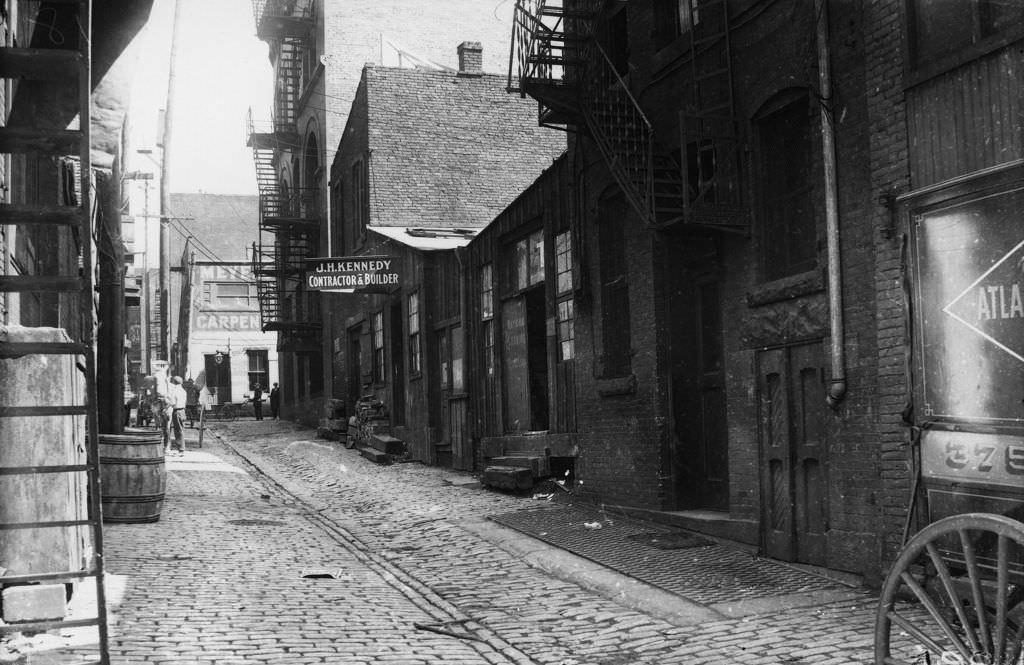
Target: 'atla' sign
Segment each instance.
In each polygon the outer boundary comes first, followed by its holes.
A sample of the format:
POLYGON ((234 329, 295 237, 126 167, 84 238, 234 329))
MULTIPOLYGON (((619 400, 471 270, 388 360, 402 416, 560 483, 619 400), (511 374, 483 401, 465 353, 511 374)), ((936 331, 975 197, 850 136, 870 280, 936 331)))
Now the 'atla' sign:
POLYGON ((392 256, 350 256, 307 259, 306 285, 309 290, 332 292, 387 292, 401 285, 397 269, 397 261, 392 256))
POLYGON ((1024 305, 1022 301, 1021 286, 1024 263, 1024 240, 997 261, 942 310, 996 346, 1020 361, 1024 362, 1024 341, 1021 336, 1021 321, 1024 317, 1024 305))

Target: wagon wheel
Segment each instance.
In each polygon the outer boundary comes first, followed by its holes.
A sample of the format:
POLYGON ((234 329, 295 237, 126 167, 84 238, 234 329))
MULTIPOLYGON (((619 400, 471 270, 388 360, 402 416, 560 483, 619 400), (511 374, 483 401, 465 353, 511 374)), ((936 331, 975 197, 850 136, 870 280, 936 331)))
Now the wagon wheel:
POLYGON ((225 403, 221 410, 221 419, 228 421, 233 421, 236 416, 235 406, 230 403, 225 403))
POLYGON ((1024 635, 1024 523, 996 514, 969 513, 942 519, 930 525, 914 536, 901 552, 885 580, 876 616, 875 665, 1017 665, 1023 662, 1022 643, 1024 635))

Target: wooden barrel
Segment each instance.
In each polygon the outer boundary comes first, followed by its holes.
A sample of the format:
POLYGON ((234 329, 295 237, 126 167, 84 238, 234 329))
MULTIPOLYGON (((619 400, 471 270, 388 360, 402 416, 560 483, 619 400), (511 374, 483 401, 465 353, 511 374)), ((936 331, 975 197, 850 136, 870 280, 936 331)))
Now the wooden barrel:
POLYGON ((159 521, 166 485, 166 473, 162 435, 158 430, 129 429, 126 434, 99 434, 99 446, 101 477, 101 501, 104 522, 125 523, 141 523, 159 521))

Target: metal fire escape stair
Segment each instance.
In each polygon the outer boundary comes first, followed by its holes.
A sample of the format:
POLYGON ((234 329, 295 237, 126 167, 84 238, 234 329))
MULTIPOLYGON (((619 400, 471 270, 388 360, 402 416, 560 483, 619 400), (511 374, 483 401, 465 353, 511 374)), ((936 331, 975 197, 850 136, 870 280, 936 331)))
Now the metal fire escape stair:
POLYGON ((748 232, 750 213, 742 192, 741 163, 743 148, 741 126, 734 113, 734 106, 728 7, 727 0, 702 0, 697 7, 695 2, 690 2, 691 106, 680 114, 680 133, 683 150, 683 182, 687 185, 688 195, 683 198, 685 219, 687 223, 741 233, 748 232))
MULTIPOLYGON (((77 295, 80 339, 70 342, 0 342, 0 358, 11 359, 29 354, 72 355, 84 374, 85 404, 0 407, 0 418, 72 415, 85 416, 86 438, 85 463, 0 467, 0 476, 31 476, 41 474, 86 474, 87 500, 87 519, 0 523, 0 531, 86 526, 91 538, 91 550, 85 569, 5 576, 0 579, 4 585, 69 582, 91 578, 95 584, 95 616, 0 625, 0 634, 93 626, 98 630, 98 659, 75 661, 108 665, 109 657, 103 558, 103 540, 100 490, 95 341, 96 317, 94 296, 96 279, 91 211, 90 99, 91 95, 91 0, 77 0, 64 6, 76 15, 78 26, 78 49, 46 49, 0 48, 0 78, 30 80, 66 85, 67 80, 77 82, 78 130, 57 130, 0 127, 0 152, 11 154, 35 152, 57 157, 76 157, 79 161, 80 185, 76 205, 30 204, 0 204, 0 224, 25 228, 36 225, 69 228, 78 245, 79 259, 75 274, 7 276, 0 278, 0 292, 22 292, 59 291, 77 295)), ((26 442, 0 441, 0 445, 9 446, 26 442)))
POLYGON ((635 210, 654 229, 681 223, 696 227, 746 232, 749 214, 742 201, 739 178, 740 135, 733 114, 731 62, 726 0, 701 0, 699 8, 690 3, 692 108, 680 116, 681 149, 674 153, 656 139, 653 126, 596 37, 600 0, 518 0, 516 4, 508 90, 538 99, 541 125, 585 131, 592 137, 617 183, 635 210))

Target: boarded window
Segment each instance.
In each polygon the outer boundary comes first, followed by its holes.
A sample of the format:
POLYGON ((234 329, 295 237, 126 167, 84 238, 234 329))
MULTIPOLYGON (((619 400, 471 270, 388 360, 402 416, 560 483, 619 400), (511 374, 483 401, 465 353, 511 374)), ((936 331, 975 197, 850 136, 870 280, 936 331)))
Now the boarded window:
POLYGON ((689 30, 690 18, 689 0, 653 0, 653 16, 654 20, 652 30, 655 48, 660 50, 665 47, 675 39, 689 30))
POLYGON ((998 36, 1015 32, 1020 34, 1024 20, 1024 4, 1018 0, 908 0, 908 35, 914 68, 926 66, 942 58, 947 58, 973 45, 998 36))
POLYGON ((762 117, 757 123, 761 163, 761 176, 760 180, 762 267, 765 280, 775 280, 814 269, 817 264, 817 230, 813 203, 814 183, 818 180, 814 168, 809 102, 806 96, 802 96, 762 117))

